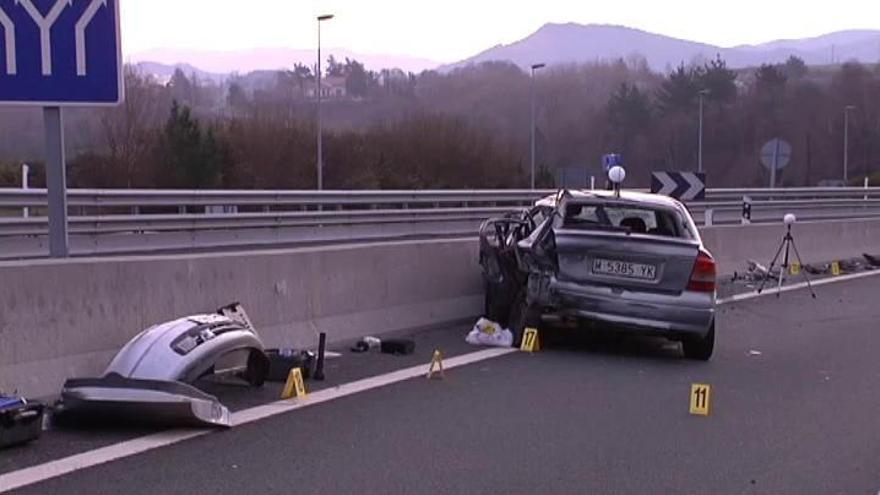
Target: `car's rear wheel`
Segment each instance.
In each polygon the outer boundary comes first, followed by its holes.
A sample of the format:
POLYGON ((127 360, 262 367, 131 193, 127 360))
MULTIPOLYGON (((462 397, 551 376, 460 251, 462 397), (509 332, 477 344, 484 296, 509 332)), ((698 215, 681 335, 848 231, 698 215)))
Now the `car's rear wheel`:
POLYGON ((525 291, 523 290, 517 296, 511 306, 510 314, 508 320, 509 324, 509 328, 512 333, 514 338, 513 343, 514 347, 520 347, 523 335, 526 328, 533 328, 538 325, 540 318, 540 313, 534 308, 529 305, 526 300, 525 291))
POLYGON ((712 357, 714 349, 715 337, 715 324, 713 320, 709 331, 706 336, 702 338, 689 338, 682 341, 684 356, 689 359, 707 361, 712 357))
POLYGON ((505 326, 507 325, 507 321, 511 310, 508 297, 506 298, 501 287, 497 284, 486 282, 485 287, 485 292, 484 309, 486 318, 505 326))

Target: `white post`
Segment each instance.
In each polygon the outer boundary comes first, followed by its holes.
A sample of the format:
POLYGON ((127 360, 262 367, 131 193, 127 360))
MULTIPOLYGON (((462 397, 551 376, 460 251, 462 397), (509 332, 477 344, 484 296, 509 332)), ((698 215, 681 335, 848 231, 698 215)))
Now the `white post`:
POLYGON ((864 198, 865 201, 868 201, 868 196, 867 191, 869 188, 870 184, 870 180, 868 176, 867 175, 864 179, 864 188, 866 191, 864 198))
POLYGON ((743 196, 743 200, 741 222, 742 225, 751 225, 752 209, 752 201, 751 197, 747 196, 743 196))
POLYGON ((596 180, 595 176, 591 176, 590 179, 590 188, 591 190, 595 190, 595 184, 596 180))
MULTIPOLYGON (((21 168, 22 178, 22 190, 29 190, 29 166, 26 164, 22 164, 21 168)), ((23 217, 28 219, 29 215, 29 207, 23 207, 23 217)))
POLYGON ((703 172, 703 136, 704 114, 704 93, 701 91, 699 94, 699 134, 698 157, 698 172, 703 172))
POLYGON ((714 222, 713 223, 714 217, 714 210, 710 208, 705 210, 705 227, 712 227, 714 222))

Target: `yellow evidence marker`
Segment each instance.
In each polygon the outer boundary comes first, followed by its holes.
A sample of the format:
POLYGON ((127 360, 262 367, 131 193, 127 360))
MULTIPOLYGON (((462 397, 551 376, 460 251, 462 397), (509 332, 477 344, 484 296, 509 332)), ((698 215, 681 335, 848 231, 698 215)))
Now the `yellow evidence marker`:
POLYGON ((434 375, 438 373, 441 379, 445 377, 444 369, 442 360, 444 356, 440 350, 435 350, 433 354, 427 376, 428 380, 434 378, 434 375))
POLYGON ((704 416, 709 416, 710 409, 711 391, 710 385, 704 384, 693 384, 691 389, 690 398, 690 414, 704 416))
POLYGON ((540 341, 538 329, 530 328, 525 329, 521 345, 521 351, 532 353, 541 351, 540 345, 540 341))
POLYGON ((841 275, 841 270, 840 263, 836 261, 833 261, 831 265, 831 271, 833 276, 837 276, 841 275))
POLYGON ((800 262, 796 261, 795 261, 791 263, 790 268, 790 274, 794 276, 795 275, 799 275, 801 270, 801 266, 800 262))
POLYGON ((304 383, 301 368, 293 368, 290 372, 281 397, 283 401, 295 397, 304 398, 307 394, 304 383))

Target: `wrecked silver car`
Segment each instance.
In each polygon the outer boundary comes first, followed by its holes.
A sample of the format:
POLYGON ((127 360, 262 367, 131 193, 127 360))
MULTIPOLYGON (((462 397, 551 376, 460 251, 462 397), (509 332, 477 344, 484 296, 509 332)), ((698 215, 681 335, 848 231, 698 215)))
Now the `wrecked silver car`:
POLYGON ((716 271, 715 261, 704 246, 691 216, 680 202, 664 196, 631 192, 593 191, 564 191, 540 201, 533 208, 484 222, 480 235, 480 261, 486 284, 486 313, 489 318, 511 328, 518 343, 525 328, 547 321, 566 321, 633 333, 663 336, 683 343, 684 354, 690 358, 708 360, 713 352, 715 335, 714 318, 716 271))
POLYGON ((62 391, 62 413, 66 415, 111 416, 151 422, 219 426, 229 426, 229 410, 216 398, 190 385, 197 380, 212 375, 235 375, 255 386, 262 386, 268 372, 269 362, 258 334, 241 306, 234 304, 220 309, 214 314, 189 316, 148 328, 133 339, 117 354, 101 378, 67 380, 62 391))

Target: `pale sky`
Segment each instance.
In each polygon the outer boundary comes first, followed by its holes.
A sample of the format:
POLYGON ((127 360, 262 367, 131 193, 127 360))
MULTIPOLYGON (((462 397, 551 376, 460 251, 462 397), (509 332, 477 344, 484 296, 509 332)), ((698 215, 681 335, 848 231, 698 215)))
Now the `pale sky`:
POLYGON ((274 47, 306 49, 315 47, 316 28, 314 18, 316 14, 333 13, 337 18, 324 25, 323 44, 329 48, 347 48, 359 53, 415 56, 442 62, 458 61, 499 43, 510 43, 526 36, 548 22, 564 22, 620 24, 666 35, 724 46, 759 43, 776 39, 808 37, 846 29, 880 29, 880 0, 836 0, 832 2, 813 0, 583 0, 579 1, 551 0, 523 1, 509 0, 122 0, 124 50, 128 55, 156 48, 225 50, 274 47))

